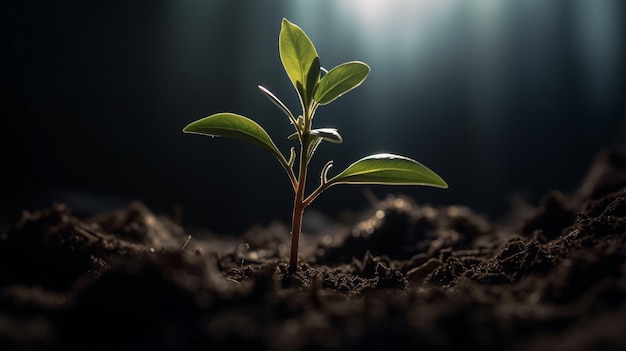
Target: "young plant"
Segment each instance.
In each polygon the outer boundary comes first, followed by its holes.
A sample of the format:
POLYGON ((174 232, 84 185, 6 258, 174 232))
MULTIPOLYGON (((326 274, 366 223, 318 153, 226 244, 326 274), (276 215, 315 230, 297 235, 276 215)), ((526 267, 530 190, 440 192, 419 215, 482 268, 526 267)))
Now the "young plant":
POLYGON ((217 113, 195 121, 184 127, 183 132, 214 137, 221 136, 244 140, 265 148, 276 157, 286 172, 295 193, 293 208, 289 269, 292 273, 297 269, 298 248, 304 210, 325 190, 337 184, 375 184, 398 185, 418 185, 447 188, 447 183, 437 174, 422 164, 408 157, 387 153, 375 154, 361 158, 336 175, 329 178, 328 173, 334 161, 328 161, 321 170, 319 185, 309 195, 305 191, 309 163, 321 142, 342 143, 342 138, 336 128, 321 128, 313 129, 313 119, 318 107, 329 104, 349 91, 359 86, 370 72, 370 67, 361 61, 352 61, 341 64, 328 71, 320 67, 320 60, 314 45, 301 28, 283 18, 279 38, 279 53, 283 66, 297 93, 300 101, 302 112, 296 117, 284 103, 264 86, 258 86, 262 93, 286 115, 296 131, 287 138, 300 141, 298 153, 292 146, 288 159, 284 156, 264 129, 251 119, 235 113, 217 113), (293 170, 297 160, 297 172, 293 170))

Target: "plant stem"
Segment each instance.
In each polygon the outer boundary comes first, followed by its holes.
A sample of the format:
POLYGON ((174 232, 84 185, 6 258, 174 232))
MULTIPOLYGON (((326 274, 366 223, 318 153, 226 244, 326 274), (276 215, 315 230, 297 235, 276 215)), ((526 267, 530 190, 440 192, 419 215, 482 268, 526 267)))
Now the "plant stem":
POLYGON ((307 176, 307 169, 308 161, 306 155, 306 147, 308 140, 303 140, 300 151, 299 168, 297 187, 294 200, 292 221, 290 257, 289 270, 292 273, 297 270, 298 249, 302 226, 302 222, 304 210, 307 205, 304 200, 306 178, 307 176))
POLYGON ((291 249, 290 256, 289 271, 292 273, 297 270, 298 249, 299 243, 299 238, 301 233, 303 213, 304 213, 304 206, 301 200, 296 196, 294 203, 293 215, 291 249))

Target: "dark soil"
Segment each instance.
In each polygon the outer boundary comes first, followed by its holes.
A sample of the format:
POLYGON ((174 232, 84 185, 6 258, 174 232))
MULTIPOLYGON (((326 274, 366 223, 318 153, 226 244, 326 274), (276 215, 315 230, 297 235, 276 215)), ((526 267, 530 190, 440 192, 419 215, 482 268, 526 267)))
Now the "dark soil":
POLYGON ((493 223, 465 206, 434 207, 415 203, 412 199, 397 195, 384 199, 363 213, 356 224, 333 227, 314 235, 302 235, 299 268, 293 275, 288 273, 289 228, 281 223, 253 228, 238 238, 221 237, 202 230, 187 228, 168 217, 157 215, 139 201, 125 208, 81 219, 64 203, 23 214, 23 218, 0 237, 0 350, 232 350, 246 348, 250 350, 438 350, 467 349, 519 350, 626 350, 626 150, 612 149, 600 152, 576 191, 566 193, 556 190, 546 194, 539 205, 524 204, 513 210, 505 222, 493 223))

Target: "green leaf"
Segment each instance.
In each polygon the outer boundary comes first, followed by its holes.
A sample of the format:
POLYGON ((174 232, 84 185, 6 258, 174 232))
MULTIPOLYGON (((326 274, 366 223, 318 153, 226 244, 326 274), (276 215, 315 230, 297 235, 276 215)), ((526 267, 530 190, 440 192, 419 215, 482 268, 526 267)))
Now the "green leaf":
POLYGON ((305 102, 309 106, 313 97, 313 93, 320 79, 320 62, 319 57, 315 57, 312 62, 307 75, 307 82, 306 86, 304 90, 305 102))
POLYGON ((443 188, 448 188, 447 183, 438 175, 430 169, 418 162, 408 157, 386 153, 382 153, 365 157, 355 162, 339 174, 331 179, 328 183, 337 184, 374 184, 397 185, 422 185, 443 188))
POLYGON ((309 84, 308 74, 311 69, 312 64, 315 58, 318 57, 315 47, 311 41, 301 28, 286 19, 283 19, 279 36, 279 54, 284 68, 294 87, 300 92, 298 88, 298 81, 302 87, 309 84))
POLYGON ((343 140, 337 129, 333 128, 319 128, 321 129, 317 129, 311 130, 309 134, 319 137, 327 141, 334 143, 339 144, 343 142, 343 140))
POLYGON ((281 159, 284 158, 268 134, 262 127, 252 120, 246 117, 232 113, 218 113, 213 115, 194 121, 183 128, 183 132, 204 135, 214 137, 229 137, 250 142, 260 146, 268 150, 281 159))
POLYGON ((313 97, 320 105, 324 105, 328 104, 349 91, 359 86, 366 78, 370 71, 370 67, 365 63, 358 61, 351 61, 340 65, 334 68, 322 77, 317 86, 313 97))

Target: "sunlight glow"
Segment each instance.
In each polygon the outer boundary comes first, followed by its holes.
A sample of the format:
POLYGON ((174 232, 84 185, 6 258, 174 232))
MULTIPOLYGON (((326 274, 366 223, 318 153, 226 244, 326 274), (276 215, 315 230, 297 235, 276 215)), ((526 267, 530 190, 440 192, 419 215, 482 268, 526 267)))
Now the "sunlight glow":
POLYGON ((360 35, 360 42, 364 50, 375 50, 380 55, 392 49, 398 59, 412 61, 419 49, 427 45, 429 41, 437 37, 437 30, 433 30, 433 26, 436 27, 441 24, 451 8, 451 0, 434 1, 430 0, 404 0, 391 2, 383 0, 368 1, 366 5, 360 0, 341 0, 333 3, 337 11, 342 17, 352 21, 354 26, 358 28, 360 35))

